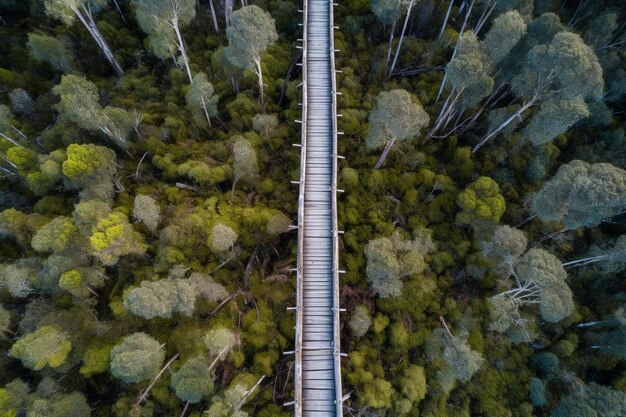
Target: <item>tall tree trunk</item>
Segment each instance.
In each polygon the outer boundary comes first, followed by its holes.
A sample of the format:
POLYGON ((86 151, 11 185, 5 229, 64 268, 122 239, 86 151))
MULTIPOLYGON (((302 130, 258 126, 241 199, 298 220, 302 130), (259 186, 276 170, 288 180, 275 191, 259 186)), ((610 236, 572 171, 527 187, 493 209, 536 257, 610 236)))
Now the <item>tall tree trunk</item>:
POLYGON ((229 27, 231 24, 231 18, 233 10, 233 6, 234 0, 224 0, 224 14, 226 27, 229 27))
POLYGON ((212 127, 212 126, 210 118, 208 112, 204 96, 201 96, 201 100, 202 106, 207 122, 208 126, 211 131, 212 127))
POLYGON ((507 126, 514 120, 519 117, 520 117, 523 112, 532 106, 537 102, 540 96, 537 93, 533 98, 526 103, 519 109, 511 115, 508 119, 495 129, 490 132, 472 149, 472 153, 477 152, 485 144, 507 126))
POLYGON ((386 65, 388 65, 391 57, 392 43, 394 38, 394 34, 397 21, 398 20, 394 20, 391 30, 389 42, 389 44, 387 56, 386 65))
POLYGON ((81 22, 85 27, 101 49, 101 51, 109 63, 120 77, 124 75, 124 72, 102 35, 98 29, 90 11, 83 7, 83 12, 76 8, 72 9, 81 22))
POLYGON ((384 149, 379 159, 375 165, 374 169, 379 169, 385 161, 389 152, 391 148, 395 142, 396 138, 392 138, 387 144, 384 149))
POLYGON ((190 83, 194 82, 193 81, 193 77, 190 69, 188 56, 187 55, 182 36, 180 30, 177 18, 173 18, 171 24, 175 31, 177 38, 177 42, 178 48, 181 54, 186 71, 190 83))
POLYGON ((214 25, 214 29, 217 34, 219 34, 219 27, 217 19, 217 15, 215 11, 214 5, 214 1, 213 0, 209 0, 209 4, 213 22, 214 25))
POLYGON ((260 112, 263 113, 264 111, 264 97, 263 82, 263 78, 260 58, 259 58, 255 60, 255 62, 257 70, 259 93, 259 98, 260 112))
POLYGON ((414 1, 415 0, 410 0, 410 2, 407 11, 407 15, 406 15, 400 39, 395 53, 394 59, 390 68, 388 78, 390 78, 393 73, 401 47, 405 33, 408 23, 410 16, 411 11, 414 1))
POLYGON ((450 3, 445 16, 440 32, 437 39, 439 40, 442 36, 445 30, 445 28, 449 19, 450 14, 454 3, 454 0, 450 0, 450 3))

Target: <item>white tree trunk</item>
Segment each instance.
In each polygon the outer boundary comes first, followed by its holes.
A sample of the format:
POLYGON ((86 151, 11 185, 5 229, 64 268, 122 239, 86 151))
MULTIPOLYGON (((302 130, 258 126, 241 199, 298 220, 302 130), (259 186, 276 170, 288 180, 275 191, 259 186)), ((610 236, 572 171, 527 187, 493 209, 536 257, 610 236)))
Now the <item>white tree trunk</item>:
POLYGON ((390 68, 388 78, 389 76, 390 78, 393 73, 401 47, 410 16, 411 11, 414 1, 415 0, 410 0, 410 1, 404 23, 400 38, 395 54, 394 59, 390 68))
POLYGON ((472 149, 472 153, 478 152, 477 151, 492 138, 494 137, 514 120, 519 117, 520 117, 523 112, 532 106, 537 102, 540 96, 537 93, 533 98, 526 103, 519 109, 511 115, 508 119, 495 129, 490 132, 472 149))
POLYGON ((175 31, 177 39, 177 45, 182 57, 183 61, 190 84, 193 82, 193 77, 190 69, 188 56, 187 55, 180 29, 178 22, 178 18, 173 18, 171 24, 175 31))
POLYGON ((100 48, 102 53, 119 76, 123 76, 124 72, 102 35, 98 29, 91 13, 83 7, 83 12, 76 8, 72 9, 96 42, 100 48))
POLYGON ((219 27, 217 19, 217 15, 215 11, 214 4, 213 0, 209 0, 209 4, 213 22, 215 31, 217 33, 219 33, 219 27))
POLYGON ((445 30, 445 28, 449 19, 450 14, 454 3, 454 0, 450 0, 450 3, 445 16, 440 32, 437 39, 439 40, 442 36, 445 30))
POLYGON ((379 159, 375 165, 374 169, 378 169, 382 166, 386 159, 391 148, 395 142, 396 138, 391 138, 393 139, 389 140, 384 149, 379 159))
POLYGON ((201 100, 202 106, 207 122, 209 129, 212 129, 212 126, 210 118, 208 113, 207 106, 205 101, 204 96, 201 96, 201 100))
POLYGON ((386 65, 388 65, 391 57, 392 43, 394 38, 394 34, 397 21, 394 21, 393 25, 392 26, 390 35, 388 51, 387 56, 386 65))
POLYGON ((264 100, 263 79, 260 57, 257 59, 255 59, 256 68, 256 72, 258 77, 259 97, 260 110, 262 114, 264 111, 264 100))

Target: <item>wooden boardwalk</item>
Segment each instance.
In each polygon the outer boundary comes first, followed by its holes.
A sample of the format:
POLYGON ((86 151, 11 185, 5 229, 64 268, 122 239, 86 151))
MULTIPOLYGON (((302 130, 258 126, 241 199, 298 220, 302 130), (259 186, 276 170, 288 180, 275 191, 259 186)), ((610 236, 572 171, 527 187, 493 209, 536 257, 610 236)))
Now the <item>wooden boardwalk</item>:
POLYGON ((296 344, 294 413, 295 417, 319 417, 342 416, 338 287, 338 235, 336 211, 337 143, 336 114, 336 81, 335 77, 332 0, 304 0, 303 11, 303 101, 300 190, 299 196, 298 233, 296 344))

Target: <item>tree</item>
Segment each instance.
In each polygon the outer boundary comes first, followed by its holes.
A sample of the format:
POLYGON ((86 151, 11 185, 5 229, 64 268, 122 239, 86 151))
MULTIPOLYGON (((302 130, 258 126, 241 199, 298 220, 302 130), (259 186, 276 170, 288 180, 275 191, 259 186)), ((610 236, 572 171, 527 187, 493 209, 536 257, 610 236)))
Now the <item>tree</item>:
POLYGON ((76 228, 73 223, 71 218, 62 216, 60 216, 55 218, 37 231, 31 242, 32 247, 39 252, 59 252, 65 250, 72 242, 75 238, 76 228))
POLYGON ((214 357, 219 355, 223 357, 231 351, 237 342, 235 334, 232 330, 222 327, 218 327, 208 331, 204 338, 205 345, 210 356, 214 357))
POLYGON ((144 223, 150 231, 155 232, 160 219, 160 208, 155 200, 151 196, 138 194, 135 197, 133 209, 133 214, 134 218, 144 223))
POLYGON ((548 99, 543 105, 524 130, 524 136, 528 138, 535 147, 552 141, 555 137, 569 129, 572 125, 580 120, 587 118, 590 114, 588 107, 584 100, 580 96, 573 99, 548 99))
MULTIPOLYGON (((85 397, 82 393, 75 391, 68 394, 60 392, 60 387, 55 386, 48 392, 40 392, 31 396, 26 413, 26 417, 62 417, 66 416, 77 417, 89 417, 91 414, 91 409, 85 397)), ((42 384, 40 383, 39 391, 42 384)))
POLYGON ((438 328, 433 331, 431 338, 427 341, 426 348, 426 354, 429 361, 433 361, 439 363, 439 368, 436 373, 436 380, 440 387, 446 392, 450 392, 457 382, 468 382, 474 374, 482 367, 483 359, 479 353, 471 349, 463 338, 452 335, 446 329, 438 328))
POLYGON ((410 94, 404 90, 397 89, 386 92, 382 92, 376 97, 373 109, 369 116, 369 128, 365 143, 367 148, 373 149, 385 146, 382 154, 375 166, 376 169, 380 168, 384 162, 390 149, 397 140, 405 140, 417 136, 422 128, 429 124, 429 118, 418 100, 413 100, 410 94))
POLYGON ((493 22, 491 27, 484 38, 483 45, 484 49, 494 66, 500 63, 518 43, 526 33, 527 27, 522 17, 517 10, 512 10, 498 16, 493 22))
POLYGON ((187 107, 192 114, 197 124, 202 125, 205 120, 210 130, 212 128, 210 118, 218 116, 217 105, 219 100, 219 96, 214 94, 214 90, 213 85, 209 82, 205 73, 200 72, 195 75, 185 96, 187 107))
POLYGON ((607 163, 599 163, 591 164, 577 159, 567 164, 562 165, 554 176, 537 192, 530 196, 529 200, 531 212, 543 221, 553 221, 562 222, 565 227, 572 230, 582 227, 589 227, 597 225, 604 219, 620 214, 626 207, 626 171, 607 163))
POLYGON ((491 235, 489 240, 481 243, 481 251, 484 257, 495 263, 497 269, 503 271, 502 275, 509 276, 513 271, 513 267, 518 258, 525 252, 528 242, 524 232, 506 225, 498 225, 491 235))
POLYGON ((424 369, 420 366, 416 365, 411 365, 404 369, 403 373, 400 379, 400 392, 413 403, 419 402, 425 398, 427 391, 427 387, 424 369))
POLYGON ((111 208, 108 203, 97 200, 88 200, 86 201, 81 201, 74 206, 74 210, 72 213, 72 217, 73 221, 81 235, 85 237, 91 237, 93 229, 101 219, 108 216, 111 211, 111 208))
POLYGON ((209 246, 212 251, 217 254, 222 254, 226 253, 231 250, 235 243, 238 237, 237 233, 229 227, 218 222, 213 228, 210 235, 209 240, 209 246))
POLYGON ((252 122, 253 129, 261 135, 270 138, 274 136, 276 132, 278 125, 278 118, 273 114, 258 114, 253 117, 252 122))
POLYGON ((413 240, 405 240, 400 233, 396 231, 390 238, 384 237, 369 241, 365 248, 365 255, 367 259, 367 274, 371 287, 381 298, 396 297, 400 295, 403 287, 401 279, 408 276, 420 275, 427 267, 425 256, 434 250, 434 245, 428 233, 421 233, 413 240))
POLYGON ((28 368, 37 371, 42 370, 46 365, 55 368, 60 366, 65 362, 72 347, 72 345, 67 336, 61 331, 55 327, 51 326, 42 326, 34 332, 24 336, 14 343, 9 352, 9 356, 21 360, 23 365, 28 368))
POLYGON ((456 223, 469 225, 481 219, 488 220, 497 223, 503 214, 506 208, 506 203, 504 197, 500 194, 499 186, 493 179, 483 176, 468 186, 458 194, 456 203, 463 210, 456 214, 456 223))
POLYGON ((570 394, 563 397, 561 401, 557 407, 551 411, 550 417, 620 417, 626 414, 626 394, 598 384, 592 383, 574 391, 570 394))
POLYGON ((364 305, 359 305, 355 307, 354 311, 351 316, 348 326, 355 337, 359 338, 365 335, 370 327, 372 322, 371 317, 369 311, 364 305))
POLYGON ((147 248, 144 237, 138 232, 134 230, 126 215, 118 211, 114 211, 97 223, 89 240, 95 257, 99 259, 104 265, 110 266, 115 265, 121 256, 133 254, 140 255, 144 254, 147 248))
POLYGON ((402 2, 398 0, 371 0, 371 9, 373 13, 385 27, 391 26, 389 44, 386 63, 389 63, 396 24, 401 15, 401 6, 402 2))
POLYGON ((193 403, 197 403, 208 398, 213 390, 213 377, 210 367, 202 357, 195 357, 186 361, 179 370, 175 372, 172 376, 170 385, 174 390, 179 398, 183 401, 193 403))
POLYGON ((399 2, 401 6, 404 5, 407 9, 405 19, 396 51, 389 72, 389 78, 392 75, 398 58, 401 46, 403 42, 404 37, 410 16, 411 11, 415 0, 409 0, 407 5, 405 1, 399 2))
POLYGON ((594 245, 589 251, 586 257, 579 259, 563 263, 564 267, 582 266, 591 265, 593 264, 598 266, 601 271, 610 273, 615 272, 619 272, 626 268, 626 235, 621 235, 614 243, 611 247, 605 248, 601 248, 594 245))
POLYGON ((605 320, 588 323, 579 324, 578 327, 588 327, 592 326, 596 328, 602 328, 608 330, 603 332, 593 333, 588 333, 588 338, 594 343, 590 347, 593 349, 597 349, 607 354, 616 356, 626 361, 626 316, 624 313, 624 308, 620 308, 615 311, 611 317, 605 320))
POLYGON ((193 314, 195 307, 196 294, 194 285, 186 279, 164 279, 157 281, 143 281, 140 286, 129 290, 124 294, 124 306, 132 313, 147 319, 151 319, 155 317, 170 318, 174 313, 179 313, 185 316, 189 316, 193 314))
POLYGON ((181 33, 181 26, 189 24, 196 17, 196 2, 192 0, 134 0, 137 21, 144 32, 148 34, 153 53, 163 60, 172 57, 178 63, 175 56, 177 50, 181 55, 180 62, 185 69, 190 83, 193 83, 193 77, 189 64, 189 60, 181 33))
POLYGON ((68 120, 84 129, 101 133, 108 137, 124 150, 128 148, 127 138, 136 123, 136 118, 130 113, 123 109, 109 106, 103 108, 99 103, 98 91, 95 85, 84 77, 70 74, 62 77, 60 83, 52 89, 53 93, 60 96, 60 102, 55 107, 60 113, 62 118, 68 120))
POLYGON ((539 303, 541 316, 544 320, 551 323, 556 323, 571 314, 574 310, 573 295, 566 282, 567 275, 558 259, 553 255, 541 249, 533 249, 526 252, 520 259, 515 268, 518 284, 516 288, 507 292, 507 296, 517 300, 523 300, 522 303, 539 303))
POLYGON ((1 303, 0 305, 0 339, 4 338, 6 333, 10 333, 10 331, 12 316, 11 312, 5 308, 1 303))
POLYGON ((39 61, 46 61, 57 71, 66 73, 73 72, 77 66, 72 52, 63 39, 32 33, 28 35, 28 47, 33 56, 39 61))
POLYGON ((235 66, 243 69, 252 68, 258 78, 259 96, 260 109, 264 109, 263 78, 261 63, 261 55, 267 48, 278 40, 274 20, 271 15, 256 5, 245 6, 232 13, 231 25, 226 30, 229 45, 226 52, 228 60, 235 66))
POLYGON ((554 354, 550 352, 542 352, 534 354, 531 358, 529 362, 532 368, 536 370, 541 377, 546 380, 550 380, 556 376, 559 370, 560 361, 558 357, 554 354))
POLYGON ((94 19, 94 13, 97 13, 107 2, 107 0, 44 0, 44 4, 47 16, 60 20, 65 24, 69 26, 78 18, 95 41, 103 54, 109 63, 120 77, 124 72, 98 28, 94 19))
POLYGON ((233 146, 233 153, 234 157, 233 168, 233 173, 234 177, 233 184, 233 192, 237 182, 240 180, 244 180, 249 184, 256 180, 258 173, 257 155, 250 142, 242 137, 237 137, 233 146))
POLYGON ((534 407, 543 407, 547 402, 545 395, 545 385, 542 380, 534 377, 531 380, 529 387, 529 398, 534 407))
POLYGON ((110 367, 112 375, 127 383, 135 383, 152 378, 159 370, 163 362, 165 354, 159 342, 150 336, 144 333, 137 332, 125 337, 121 344, 116 345, 111 351, 110 356, 110 367))

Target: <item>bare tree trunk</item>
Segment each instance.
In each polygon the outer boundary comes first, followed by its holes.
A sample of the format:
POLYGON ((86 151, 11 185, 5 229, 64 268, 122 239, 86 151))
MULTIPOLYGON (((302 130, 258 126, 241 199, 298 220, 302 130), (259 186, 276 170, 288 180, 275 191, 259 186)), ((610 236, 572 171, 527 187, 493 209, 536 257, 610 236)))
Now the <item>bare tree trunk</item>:
POLYGON ((400 38, 395 54, 394 59, 390 68, 388 78, 390 78, 393 73, 401 47, 410 16, 411 10, 413 6, 414 2, 414 0, 410 0, 410 1, 404 23, 400 38))
POLYGON ((159 372, 152 380, 146 389, 142 391, 136 401, 136 405, 140 405, 144 401, 146 400, 149 393, 152 388, 156 383, 165 371, 165 370, 169 368, 174 361, 180 356, 177 352, 164 366, 159 372))
POLYGON ((188 56, 187 55, 182 36, 180 30, 178 22, 178 18, 174 18, 170 23, 175 31, 177 39, 177 45, 182 57, 183 61, 188 77, 190 83, 194 82, 193 81, 193 77, 190 69, 188 56))
POLYGON ((209 129, 212 130, 212 126, 210 118, 208 112, 204 96, 201 96, 201 102, 202 106, 207 122, 209 129))
POLYGON ((445 30, 445 28, 449 19, 450 14, 454 3, 454 0, 450 0, 450 3, 445 16, 440 32, 437 39, 439 40, 442 36, 445 30))
POLYGON ((392 138, 386 145, 379 159, 375 165, 374 169, 379 169, 385 161, 388 154, 396 139, 392 138))
POLYGON ((263 113, 264 111, 264 100, 263 79, 260 56, 259 58, 255 60, 256 67, 257 71, 259 92, 259 96, 260 112, 263 113))
POLYGON ((114 5, 120 16, 122 20, 125 24, 127 23, 124 15, 119 5, 117 0, 113 0, 114 5))
POLYGON ((123 76, 124 72, 102 35, 98 29, 90 11, 83 6, 83 12, 77 8, 72 9, 81 22, 89 32, 100 48, 102 53, 116 72, 119 77, 123 76), (84 11, 85 15, 82 15, 84 11))
POLYGON ((533 98, 526 103, 519 109, 511 115, 508 119, 495 129, 490 132, 472 149, 472 153, 477 152, 485 144, 507 126, 514 120, 519 117, 526 110, 532 106, 537 102, 540 96, 537 93, 533 98))
POLYGON ((396 19, 393 23, 391 30, 389 42, 389 44, 387 56, 386 65, 388 65, 391 57, 392 43, 394 38, 394 34, 397 21, 396 19))
POLYGON ((209 4, 213 22, 214 26, 214 29, 217 34, 219 34, 219 27, 217 19, 217 15, 215 11, 214 4, 213 0, 209 0, 209 4))
MULTIPOLYGON (((466 25, 474 4, 474 0, 470 5, 461 28, 459 32, 458 39, 452 56, 451 61, 455 58, 461 38, 463 35, 466 25)), ((440 88, 435 101, 436 102, 438 101, 442 93, 444 88, 447 81, 447 74, 444 73, 444 77, 441 84, 440 88)))
POLYGON ((233 10, 233 4, 234 0, 225 0, 224 3, 224 14, 226 27, 229 27, 231 24, 231 18, 233 10))

